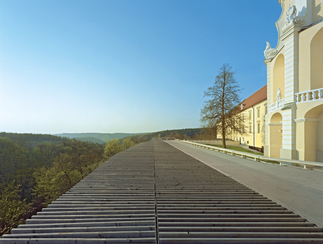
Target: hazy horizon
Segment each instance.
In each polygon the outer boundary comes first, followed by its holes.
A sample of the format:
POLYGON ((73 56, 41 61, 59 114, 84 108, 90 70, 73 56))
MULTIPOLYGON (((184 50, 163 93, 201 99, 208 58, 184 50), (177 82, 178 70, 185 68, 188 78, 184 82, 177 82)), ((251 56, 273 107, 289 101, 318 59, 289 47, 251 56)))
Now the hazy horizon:
POLYGON ((4 131, 0 131, 0 133, 9 133, 26 134, 45 134, 54 135, 71 134, 146 134, 158 132, 165 131, 179 130, 192 129, 198 129, 203 127, 198 127, 196 128, 188 128, 172 129, 168 129, 155 131, 143 132, 67 132, 59 133, 61 132, 55 133, 42 133, 24 132, 14 132, 4 131))
POLYGON ((278 20, 282 7, 275 1, 250 1, 176 0, 151 1, 103 0, 92 1, 84 0, 32 0, 28 1, 12 0, 0 0, 0 131, 19 133, 40 133, 44 134, 97 132, 95 133, 117 133, 121 131, 140 133, 187 128, 201 128, 200 111, 203 106, 205 89, 213 85, 214 79, 223 63, 229 63, 236 73, 235 78, 243 90, 240 95, 243 100, 267 84, 267 72, 263 54, 268 40, 273 48, 277 43, 277 31, 274 23, 278 20))

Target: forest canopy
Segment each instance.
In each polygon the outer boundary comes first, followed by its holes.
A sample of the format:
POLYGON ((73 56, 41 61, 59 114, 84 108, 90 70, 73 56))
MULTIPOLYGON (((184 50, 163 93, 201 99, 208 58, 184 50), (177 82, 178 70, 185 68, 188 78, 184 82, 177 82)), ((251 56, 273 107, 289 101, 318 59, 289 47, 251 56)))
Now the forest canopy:
POLYGON ((104 156, 104 146, 98 144, 48 135, 33 134, 0 133, 0 231, 0 235, 7 233, 14 227, 58 197, 64 193, 106 160, 104 156))

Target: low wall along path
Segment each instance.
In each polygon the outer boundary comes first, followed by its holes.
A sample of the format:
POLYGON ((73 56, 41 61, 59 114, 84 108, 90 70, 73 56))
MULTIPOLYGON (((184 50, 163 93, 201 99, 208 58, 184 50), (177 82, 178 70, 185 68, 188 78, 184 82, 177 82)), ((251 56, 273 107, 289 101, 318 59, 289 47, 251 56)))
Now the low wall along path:
POLYGON ((272 201, 182 152, 161 140, 155 139, 151 141, 140 144, 118 154, 111 158, 70 190, 22 225, 0 238, 0 243, 152 243, 323 243, 323 229, 318 227, 272 201))

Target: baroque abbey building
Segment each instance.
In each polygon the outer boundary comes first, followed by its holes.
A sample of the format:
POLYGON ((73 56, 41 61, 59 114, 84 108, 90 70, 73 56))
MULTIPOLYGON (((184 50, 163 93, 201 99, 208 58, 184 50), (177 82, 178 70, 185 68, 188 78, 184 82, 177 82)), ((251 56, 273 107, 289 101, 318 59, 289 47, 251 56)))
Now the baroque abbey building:
POLYGON ((280 158, 296 159, 301 160, 323 162, 323 0, 278 0, 282 10, 281 16, 276 23, 278 34, 278 43, 276 47, 272 47, 268 42, 264 52, 267 69, 267 112, 265 116, 265 156, 280 158))

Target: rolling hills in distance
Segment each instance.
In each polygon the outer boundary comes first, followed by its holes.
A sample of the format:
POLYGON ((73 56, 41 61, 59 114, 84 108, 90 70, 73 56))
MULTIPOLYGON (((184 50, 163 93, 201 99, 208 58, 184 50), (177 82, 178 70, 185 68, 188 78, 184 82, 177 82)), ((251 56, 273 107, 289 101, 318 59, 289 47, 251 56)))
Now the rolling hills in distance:
POLYGON ((100 144, 105 144, 107 140, 108 141, 109 141, 113 139, 121 139, 126 137, 135 135, 139 135, 141 133, 62 133, 60 134, 54 134, 55 136, 71 138, 71 139, 74 138, 81 141, 87 141, 100 144))
POLYGON ((196 134, 204 134, 204 128, 187 128, 185 129, 167 130, 155 132, 145 133, 68 133, 54 134, 54 136, 70 138, 70 139, 74 138, 81 141, 86 141, 95 143, 104 144, 108 141, 115 139, 121 139, 125 138, 130 137, 138 142, 139 141, 147 141, 154 137, 165 137, 169 136, 182 137, 185 135, 191 138, 196 134))
POLYGON ((180 129, 159 131, 155 132, 141 133, 69 133, 47 134, 20 133, 0 132, 0 138, 4 137, 14 141, 22 145, 27 145, 31 147, 35 147, 38 143, 52 143, 56 144, 66 140, 75 138, 77 140, 96 143, 103 145, 108 141, 115 139, 122 140, 126 138, 130 138, 137 143, 141 142, 148 141, 155 137, 173 137, 181 139, 192 138, 196 135, 201 135, 205 133, 205 129, 201 128, 187 128, 185 129, 180 129))

